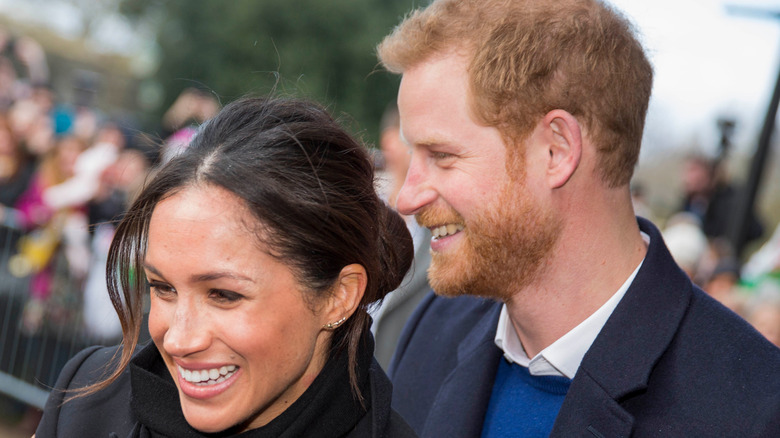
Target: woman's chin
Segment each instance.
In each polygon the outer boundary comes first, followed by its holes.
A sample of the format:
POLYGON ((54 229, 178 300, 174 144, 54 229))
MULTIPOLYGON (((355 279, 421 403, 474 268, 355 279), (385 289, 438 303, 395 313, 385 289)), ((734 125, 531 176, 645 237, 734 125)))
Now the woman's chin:
MULTIPOLYGON (((223 424, 221 422, 202 418, 195 418, 191 419, 184 416, 190 426, 195 429, 202 433, 210 434, 222 432, 231 429, 241 429, 239 426, 223 424)), ((238 433, 241 431, 239 430, 233 432, 238 433)))
POLYGON ((238 419, 226 418, 213 410, 207 410, 200 406, 187 406, 186 400, 181 400, 183 414, 188 424, 193 428, 203 433, 216 433, 225 431, 229 429, 241 429, 240 422, 238 419))

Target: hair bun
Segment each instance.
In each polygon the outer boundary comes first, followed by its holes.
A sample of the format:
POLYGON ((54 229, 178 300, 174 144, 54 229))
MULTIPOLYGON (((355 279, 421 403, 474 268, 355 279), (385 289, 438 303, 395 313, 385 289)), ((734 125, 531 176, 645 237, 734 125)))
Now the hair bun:
POLYGON ((378 284, 377 299, 383 298, 391 291, 398 287, 411 266, 414 256, 414 248, 413 241, 404 219, 391 207, 384 203, 380 209, 379 232, 379 255, 381 272, 378 284))

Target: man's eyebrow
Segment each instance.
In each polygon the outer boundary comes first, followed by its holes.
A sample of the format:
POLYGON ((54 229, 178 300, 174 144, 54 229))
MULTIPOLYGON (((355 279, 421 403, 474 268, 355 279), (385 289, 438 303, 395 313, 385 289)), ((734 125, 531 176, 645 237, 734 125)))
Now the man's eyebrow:
POLYGON ((407 147, 411 148, 415 146, 422 147, 428 147, 440 145, 448 143, 445 139, 436 136, 432 136, 427 138, 422 139, 413 143, 408 140, 404 133, 401 125, 399 128, 399 138, 407 147))
POLYGON ((409 148, 416 147, 428 148, 438 146, 445 145, 450 143, 442 138, 438 138, 434 137, 426 138, 419 141, 414 142, 414 144, 410 143, 404 136, 402 131, 400 137, 403 143, 409 148))

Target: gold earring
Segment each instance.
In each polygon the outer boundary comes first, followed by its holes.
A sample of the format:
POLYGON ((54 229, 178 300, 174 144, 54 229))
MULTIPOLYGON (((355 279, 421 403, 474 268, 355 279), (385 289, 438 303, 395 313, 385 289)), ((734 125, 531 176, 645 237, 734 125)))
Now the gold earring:
POLYGON ((324 329, 334 329, 341 325, 342 324, 347 320, 346 316, 335 322, 328 323, 323 326, 324 329))

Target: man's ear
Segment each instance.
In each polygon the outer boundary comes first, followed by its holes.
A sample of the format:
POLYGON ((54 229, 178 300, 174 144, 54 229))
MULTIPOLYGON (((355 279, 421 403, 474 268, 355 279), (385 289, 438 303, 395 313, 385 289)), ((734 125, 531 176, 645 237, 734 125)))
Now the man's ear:
POLYGON ((549 157, 547 169, 547 180, 550 188, 560 188, 568 182, 579 166, 582 156, 582 134, 579 123, 575 117, 564 110, 558 109, 548 112, 542 120, 549 157))
POLYGON ((323 313, 324 321, 323 327, 327 329, 336 328, 349 318, 357 309, 364 295, 367 284, 367 274, 365 268, 359 264, 351 264, 342 268, 333 290, 328 300, 323 313))

